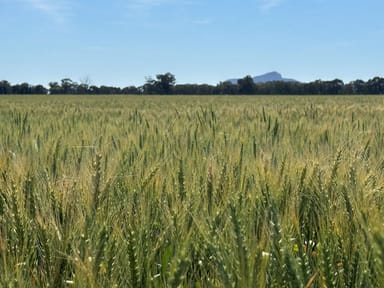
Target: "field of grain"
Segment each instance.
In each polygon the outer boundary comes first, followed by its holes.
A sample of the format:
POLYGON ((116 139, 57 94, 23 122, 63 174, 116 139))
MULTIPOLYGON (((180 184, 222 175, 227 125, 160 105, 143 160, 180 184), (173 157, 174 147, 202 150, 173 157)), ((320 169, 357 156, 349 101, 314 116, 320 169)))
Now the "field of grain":
POLYGON ((352 97, 304 96, 294 97, 189 97, 35 96, 0 97, 0 287, 362 287, 384 287, 384 98, 368 96, 352 97))

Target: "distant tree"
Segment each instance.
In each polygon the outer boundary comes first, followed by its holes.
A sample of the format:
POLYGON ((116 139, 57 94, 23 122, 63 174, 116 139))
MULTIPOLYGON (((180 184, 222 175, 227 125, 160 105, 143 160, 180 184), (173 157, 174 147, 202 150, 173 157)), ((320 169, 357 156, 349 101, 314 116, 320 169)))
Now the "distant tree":
POLYGON ((258 91, 257 89, 258 94, 267 95, 273 95, 271 94, 277 95, 288 94, 289 90, 289 88, 286 82, 280 81, 269 81, 271 82, 259 83, 257 85, 258 91))
POLYGON ((61 80, 61 85, 62 93, 65 94, 77 94, 78 84, 78 83, 73 81, 69 78, 65 78, 61 80))
POLYGON ((25 82, 21 84, 16 84, 12 86, 12 93, 15 94, 31 94, 32 88, 33 87, 29 84, 25 82))
POLYGON ((178 84, 173 87, 173 93, 179 95, 196 95, 198 90, 197 86, 199 86, 196 84, 178 84))
POLYGON ((238 80, 239 92, 241 94, 248 95, 255 94, 256 92, 256 86, 251 76, 248 75, 243 78, 238 80))
POLYGON ((352 88, 352 94, 362 94, 367 93, 367 89, 366 84, 363 80, 358 79, 358 80, 353 81, 350 83, 352 88))
POLYGON ((59 82, 49 82, 49 94, 53 94, 51 95, 57 94, 61 94, 63 93, 62 90, 61 86, 57 83, 59 82))
POLYGON ((322 90, 323 90, 323 92, 322 94, 334 95, 341 94, 343 90, 344 86, 344 85, 343 81, 339 79, 334 79, 336 80, 328 81, 324 82, 323 84, 324 86, 322 90))
POLYGON ((89 87, 87 84, 84 84, 82 83, 78 85, 76 90, 76 94, 82 94, 80 95, 86 94, 90 94, 89 87))
POLYGON ((48 93, 48 89, 47 89, 42 85, 38 84, 40 85, 33 86, 32 89, 31 93, 34 94, 43 94, 43 95, 48 93))
POLYGON ((11 84, 7 81, 6 80, 2 80, 1 82, 0 80, 0 94, 11 94, 12 92, 12 88, 11 84))
POLYGON ((88 77, 84 78, 80 84, 73 81, 69 78, 62 79, 60 83, 56 82, 49 82, 49 87, 48 89, 41 85, 31 85, 25 82, 20 84, 11 85, 8 81, 4 80, 0 81, 0 94, 102 94, 168 94, 191 95, 214 95, 218 94, 223 95, 235 95, 239 94, 254 95, 270 95, 274 94, 279 95, 315 95, 328 94, 332 95, 347 94, 384 94, 384 78, 379 77, 375 77, 365 82, 362 80, 357 80, 344 84, 342 80, 336 79, 329 81, 316 80, 308 83, 276 81, 255 84, 251 76, 246 76, 234 84, 228 81, 219 83, 215 86, 207 84, 176 84, 176 79, 174 75, 168 72, 168 73, 156 75, 155 79, 148 77, 145 84, 139 87, 129 86, 123 88, 103 85, 99 87, 94 85, 90 85, 90 81, 88 77))
POLYGON ((220 82, 216 87, 217 94, 228 95, 238 94, 239 90, 238 85, 233 83, 229 81, 224 81, 226 82, 220 82))
POLYGON ((89 94, 93 94, 94 95, 100 94, 100 90, 98 86, 93 85, 89 87, 88 90, 89 94))
POLYGON ((123 94, 130 95, 140 94, 141 93, 139 89, 137 87, 133 86, 127 86, 129 87, 124 87, 121 91, 123 94))
POLYGON ((146 83, 142 86, 142 90, 144 94, 172 94, 176 81, 176 79, 174 75, 168 72, 168 73, 156 75, 156 80, 150 77, 146 77, 146 83))
POLYGON ((77 89, 77 94, 91 94, 90 88, 91 82, 91 80, 89 76, 87 76, 80 79, 80 84, 78 84, 77 89))
POLYGON ((156 79, 155 81, 152 77, 148 76, 147 78, 146 76, 146 82, 143 86, 139 88, 142 92, 144 94, 156 94, 157 92, 156 79))
POLYGON ((172 89, 176 82, 176 79, 174 75, 168 72, 169 73, 164 74, 160 74, 156 75, 156 78, 157 80, 155 84, 156 84, 157 88, 159 94, 170 94, 172 93, 172 89))
POLYGON ((322 80, 315 80, 315 81, 307 83, 304 84, 304 94, 315 95, 317 95, 322 94, 322 90, 323 84, 322 80))
POLYGON ((199 95, 211 95, 215 94, 215 86, 214 86, 207 84, 199 84, 201 85, 197 85, 197 89, 196 94, 199 95))
POLYGON ((108 86, 103 85, 98 88, 98 94, 112 95, 113 94, 121 94, 121 88, 118 87, 108 86))
POLYGON ((367 93, 367 89, 366 84, 363 80, 355 80, 345 84, 344 83, 343 94, 350 95, 355 95, 367 93))
POLYGON ((384 78, 376 77, 374 77, 374 78, 367 81, 366 86, 369 92, 367 93, 372 94, 384 94, 384 78))

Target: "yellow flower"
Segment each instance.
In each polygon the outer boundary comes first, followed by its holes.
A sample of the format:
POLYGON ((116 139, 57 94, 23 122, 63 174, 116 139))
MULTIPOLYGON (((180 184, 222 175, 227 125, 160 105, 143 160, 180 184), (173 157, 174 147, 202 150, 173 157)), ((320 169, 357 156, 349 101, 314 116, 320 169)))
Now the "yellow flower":
POLYGON ((293 249, 293 251, 298 252, 299 250, 299 248, 297 244, 294 244, 293 249))

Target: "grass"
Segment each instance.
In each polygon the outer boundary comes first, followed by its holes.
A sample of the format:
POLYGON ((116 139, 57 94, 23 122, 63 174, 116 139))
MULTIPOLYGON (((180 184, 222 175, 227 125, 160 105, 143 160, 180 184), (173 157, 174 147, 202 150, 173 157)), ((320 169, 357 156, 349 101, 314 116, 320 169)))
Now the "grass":
POLYGON ((380 287, 384 285, 384 233, 382 221, 384 214, 384 158, 382 152, 384 145, 384 98, 371 96, 339 97, 322 96, 276 97, 216 97, 30 96, 0 97, 0 258, 0 286, 9 287, 323 287, 380 287))

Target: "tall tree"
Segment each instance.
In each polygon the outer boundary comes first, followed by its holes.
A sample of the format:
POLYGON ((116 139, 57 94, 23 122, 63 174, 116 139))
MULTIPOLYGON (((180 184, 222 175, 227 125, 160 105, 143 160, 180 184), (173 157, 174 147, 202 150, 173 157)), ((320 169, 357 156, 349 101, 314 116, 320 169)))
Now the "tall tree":
POLYGON ((59 94, 63 93, 62 90, 61 86, 57 83, 59 82, 49 82, 49 94, 55 95, 53 94, 59 94))
POLYGON ((176 79, 174 75, 168 72, 168 73, 156 75, 156 80, 150 77, 147 77, 146 83, 142 88, 144 94, 172 94, 174 86, 176 82, 176 79))
POLYGON ((164 74, 160 74, 156 75, 156 79, 157 79, 156 83, 157 89, 159 94, 170 94, 172 93, 172 89, 176 82, 176 79, 174 75, 168 72, 169 73, 164 74))
POLYGON ((256 86, 251 76, 248 75, 243 78, 238 80, 239 92, 241 94, 248 95, 255 94, 256 92, 256 86))
POLYGON ((12 92, 12 88, 11 84, 7 81, 6 80, 2 80, 1 82, 0 80, 0 94, 11 94, 12 92))
POLYGON ((370 94, 384 94, 384 78, 377 77, 373 77, 375 78, 368 80, 368 82, 366 84, 370 94))
POLYGON ((68 78, 65 78, 61 80, 61 86, 63 95, 64 94, 75 94, 77 93, 78 83, 75 82, 68 78))

